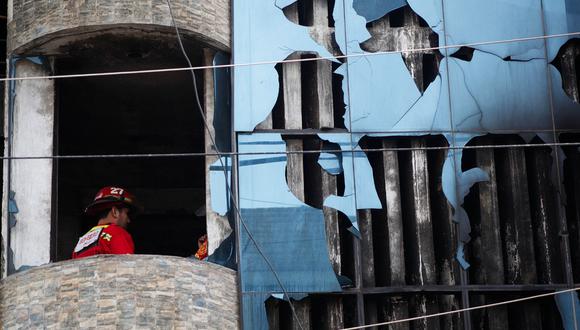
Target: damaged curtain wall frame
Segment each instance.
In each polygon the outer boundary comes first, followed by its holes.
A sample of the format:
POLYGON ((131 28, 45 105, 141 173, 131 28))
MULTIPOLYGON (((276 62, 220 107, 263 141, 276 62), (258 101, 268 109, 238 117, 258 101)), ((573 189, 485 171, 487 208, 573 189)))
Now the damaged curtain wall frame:
MULTIPOLYGON (((356 290, 401 285, 458 285, 461 296, 441 298, 418 297, 403 308, 417 308, 412 313, 469 307, 471 296, 480 303, 494 300, 466 289, 469 284, 525 285, 559 283, 573 285, 578 266, 572 259, 567 237, 552 239, 557 231, 543 230, 542 223, 548 221, 561 230, 567 227, 564 184, 566 155, 558 146, 541 152, 516 148, 464 151, 466 145, 541 143, 558 144, 557 130, 579 131, 580 105, 564 93, 562 75, 554 61, 568 37, 482 45, 470 48, 446 49, 447 45, 473 43, 573 32, 580 28, 580 6, 573 1, 499 0, 483 3, 469 0, 385 1, 339 0, 325 3, 327 7, 291 0, 268 2, 234 0, 234 63, 284 60, 292 53, 363 55, 392 49, 385 40, 394 40, 401 49, 431 46, 445 47, 441 52, 354 57, 332 64, 337 77, 331 88, 338 90, 345 112, 334 127, 346 127, 346 133, 315 131, 319 139, 338 145, 343 152, 337 155, 321 152, 316 162, 328 175, 345 179, 343 190, 326 195, 323 206, 348 218, 352 232, 358 236, 352 246, 343 245, 342 257, 355 259, 353 271, 343 259, 342 269, 354 277, 356 290), (315 19, 313 26, 299 26, 299 15, 320 15, 320 7, 332 13, 333 43, 320 41, 329 28, 315 19), (361 151, 367 143, 395 150, 376 154, 361 151), (446 151, 428 151, 420 149, 434 143, 451 147, 446 151), (553 269, 559 266, 551 258, 561 258, 566 272, 559 277, 553 269), (400 247, 383 243, 387 236, 392 240, 398 227, 400 247), (553 211, 543 218, 539 210, 546 202, 553 211), (518 136, 488 135, 500 131, 521 132, 518 136), (496 253, 494 260, 482 248, 487 246, 496 253), (386 253, 387 265, 376 258, 386 253), (521 238, 510 234, 516 229, 522 232, 521 238), (411 147, 411 151, 396 151, 397 147, 411 147), (409 233, 415 227, 422 232, 414 236, 409 233), (395 11, 403 17, 389 17, 395 11), (401 280, 393 272, 403 272, 401 280), (308 13, 295 13, 296 7, 308 13)), ((284 97, 291 96, 288 86, 305 87, 289 67, 277 71, 274 64, 234 68, 234 128, 239 138, 239 151, 253 147, 271 151, 283 146, 276 134, 254 133, 275 108, 280 83, 284 83, 284 97)), ((283 204, 293 193, 292 206, 305 195, 284 180, 284 162, 300 169, 300 155, 291 161, 279 154, 252 159, 279 168, 268 175, 287 196, 268 195, 262 202, 248 188, 260 185, 263 178, 242 175, 248 165, 240 160, 240 202, 244 205, 283 204)), ((257 290, 253 296, 243 288, 245 326, 264 326, 264 300, 277 289, 275 282, 265 290, 257 290)), ((375 306, 386 303, 357 296, 358 309, 350 312, 356 319, 354 325, 397 315, 397 309, 377 314, 375 306)), ((573 329, 574 304, 559 298, 546 302, 552 312, 560 308, 558 321, 568 329, 573 329)), ((500 321, 508 312, 498 314, 441 320, 441 326, 455 324, 468 329, 479 320, 500 321)), ((538 316, 515 309, 509 311, 510 318, 522 323, 538 321, 538 316)), ((241 266, 241 281, 256 280, 256 271, 241 266)), ((288 150, 303 150, 299 139, 286 138, 288 150)), ((281 229, 273 225, 257 229, 261 235, 274 234, 281 229)), ((276 131, 282 134, 305 127, 287 124, 276 131)), ((241 239, 241 262, 247 260, 249 252, 241 239)), ((301 273, 279 264, 280 272, 301 273)), ((335 313, 345 315, 343 300, 335 313)), ((273 260, 286 255, 271 251, 273 260)), ((302 111, 285 104, 285 111, 302 111)), ((326 252, 317 256, 326 263, 326 252)), ((286 240, 289 249, 295 248, 290 239, 286 240)), ((539 311, 539 305, 534 304, 531 310, 539 311)), ((308 107, 298 102, 291 106, 308 107)))

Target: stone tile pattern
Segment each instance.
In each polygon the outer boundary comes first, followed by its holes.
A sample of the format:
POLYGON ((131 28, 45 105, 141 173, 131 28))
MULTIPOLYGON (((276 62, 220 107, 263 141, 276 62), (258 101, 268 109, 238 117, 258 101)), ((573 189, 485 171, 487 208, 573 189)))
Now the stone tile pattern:
POLYGON ((184 258, 165 256, 128 255, 122 256, 102 255, 84 259, 65 261, 37 267, 5 278, 0 284, 0 322, 2 329, 27 329, 32 328, 61 329, 69 328, 128 329, 239 329, 238 293, 236 272, 214 264, 184 258))
MULTIPOLYGON (((93 30, 100 27, 104 29, 119 25, 132 25, 170 27, 172 24, 166 0, 69 0, 65 1, 51 0, 13 0, 13 18, 8 24, 8 51, 11 52, 42 37, 45 39, 64 34, 86 33, 88 28, 93 30)), ((209 1, 195 0, 172 0, 173 12, 178 26, 184 30, 184 34, 191 35, 197 39, 220 50, 229 51, 230 47, 230 0, 213 0, 209 1)))

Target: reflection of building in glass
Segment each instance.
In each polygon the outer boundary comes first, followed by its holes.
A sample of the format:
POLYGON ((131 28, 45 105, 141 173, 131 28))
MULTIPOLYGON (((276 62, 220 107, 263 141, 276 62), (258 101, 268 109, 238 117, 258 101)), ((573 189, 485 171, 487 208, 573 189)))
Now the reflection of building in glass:
MULTIPOLYGON (((93 224, 79 213, 100 186, 122 185, 141 197, 146 210, 132 229, 138 253, 187 257, 195 253, 197 238, 208 232, 209 261, 237 269, 243 328, 333 329, 385 322, 449 311, 569 288, 580 282, 580 181, 578 177, 580 134, 580 43, 580 5, 568 0, 477 1, 431 0, 224 0, 208 2, 173 0, 173 13, 193 66, 213 66, 233 62, 236 68, 195 69, 196 91, 188 71, 12 81, 6 84, 5 156, 44 156, 40 159, 12 159, 4 162, 2 276, 53 261, 67 260, 77 237, 93 224), (198 111, 196 93, 204 110, 206 123, 198 111)), ((74 1, 62 2, 13 0, 8 11, 8 74, 15 78, 185 67, 166 1, 74 1)), ((483 329, 574 328, 574 316, 580 317, 576 293, 399 324, 396 329, 483 329)), ((166 256, 173 272, 166 277, 175 281, 186 264, 166 256)), ((113 260, 126 274, 131 258, 113 260)), ((55 273, 60 269, 45 266, 34 270, 55 273)), ((211 304, 206 300, 192 300, 189 304, 211 304)))

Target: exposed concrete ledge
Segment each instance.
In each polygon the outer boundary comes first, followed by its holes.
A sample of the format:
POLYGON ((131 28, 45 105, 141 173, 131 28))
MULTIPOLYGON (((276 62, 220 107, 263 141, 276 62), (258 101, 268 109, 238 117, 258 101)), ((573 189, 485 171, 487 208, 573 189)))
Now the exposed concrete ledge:
POLYGON ((20 328, 100 328, 104 326, 116 328, 178 328, 239 329, 238 295, 235 272, 217 265, 178 257, 142 255, 125 255, 121 256, 99 256, 44 265, 8 277, 0 283, 0 319, 3 329, 20 328))
MULTIPOLYGON (((23 0, 13 0, 13 18, 8 24, 8 52, 18 54, 31 52, 35 54, 42 54, 51 53, 49 40, 72 36, 76 33, 96 32, 114 27, 131 26, 144 26, 153 31, 158 28, 160 32, 168 31, 172 24, 167 5, 165 0, 101 0, 97 1, 83 0, 55 1, 39 0, 35 1, 23 0), (45 45, 41 52, 35 49, 39 45, 45 45)), ((231 36, 230 23, 230 0, 195 1, 187 0, 172 0, 173 11, 177 24, 186 36, 191 37, 219 50, 229 52, 231 36)))

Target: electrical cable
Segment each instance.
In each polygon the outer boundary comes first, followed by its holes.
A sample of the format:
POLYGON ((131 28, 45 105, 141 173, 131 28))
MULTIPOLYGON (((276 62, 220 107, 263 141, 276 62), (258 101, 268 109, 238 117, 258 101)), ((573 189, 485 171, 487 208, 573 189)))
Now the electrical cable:
POLYGON ((0 78, 0 82, 11 81, 36 80, 45 79, 63 79, 74 78, 95 77, 125 75, 158 73, 186 71, 243 67, 284 63, 312 62, 313 61, 328 60, 332 61, 350 58, 367 57, 394 54, 422 52, 437 51, 447 49, 457 49, 463 47, 471 47, 498 44, 538 40, 567 37, 580 36, 580 32, 570 32, 567 33, 507 39, 488 41, 469 43, 430 47, 402 49, 403 50, 384 51, 369 53, 367 52, 354 54, 325 57, 314 57, 291 59, 262 61, 243 63, 236 63, 219 65, 193 66, 177 68, 156 69, 127 71, 118 71, 94 73, 73 74, 41 76, 19 77, 14 77, 0 78))
MULTIPOLYGON (((456 310, 449 311, 421 316, 414 317, 367 325, 345 328, 340 330, 351 330, 364 329, 373 327, 389 325, 417 320, 425 319, 447 315, 482 309, 514 303, 536 299, 552 296, 569 292, 571 293, 580 290, 580 287, 576 287, 576 288, 558 291, 542 294, 521 298, 483 305, 477 306, 456 310)), ((571 302, 574 304, 574 301, 571 302)))
MULTIPOLYGON (((278 274, 269 260, 262 250, 258 243, 254 238, 243 218, 240 211, 235 198, 231 198, 233 207, 248 236, 255 246, 256 249, 270 269, 284 294, 287 298, 293 315, 300 329, 304 330, 303 326, 298 317, 292 300, 278 274)), ((227 169, 223 161, 221 154, 210 129, 200 101, 199 94, 197 88, 197 82, 194 70, 190 70, 194 88, 196 104, 203 121, 212 145, 217 154, 224 173, 226 188, 230 195, 233 196, 233 192, 227 178, 228 174, 227 169)), ((175 29, 178 42, 182 53, 189 66, 192 67, 192 64, 186 52, 182 42, 180 33, 173 14, 172 9, 171 0, 166 0, 169 8, 169 12, 175 29)))
POLYGON ((84 155, 64 155, 42 156, 0 156, 0 160, 31 160, 54 159, 89 159, 112 158, 168 158, 191 157, 220 156, 248 156, 271 155, 311 154, 328 153, 340 154, 345 153, 375 152, 392 151, 419 151, 464 150, 494 149, 513 148, 542 148, 558 146, 559 147, 580 147, 580 142, 561 142, 557 143, 533 144, 512 144, 490 145, 445 146, 421 147, 403 147, 373 148, 322 150, 278 151, 264 152, 217 152, 213 153, 209 152, 177 153, 139 154, 106 154, 84 155))

